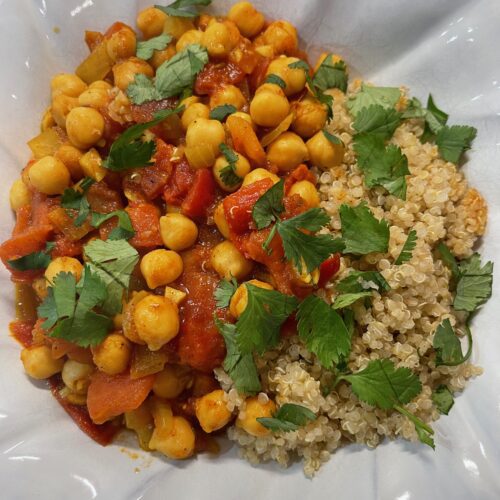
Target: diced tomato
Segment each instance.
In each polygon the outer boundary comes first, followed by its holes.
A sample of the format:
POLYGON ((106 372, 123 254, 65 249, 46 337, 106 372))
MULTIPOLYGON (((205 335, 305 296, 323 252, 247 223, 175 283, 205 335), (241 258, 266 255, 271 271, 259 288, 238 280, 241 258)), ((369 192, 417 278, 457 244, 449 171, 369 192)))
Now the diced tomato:
POLYGON ((339 270, 340 266, 340 254, 336 253, 331 257, 326 260, 321 264, 319 269, 320 275, 318 282, 318 287, 322 288, 326 285, 339 270))
POLYGON ((253 227, 252 216, 252 211, 256 202, 266 191, 272 187, 273 183, 271 179, 265 178, 243 187, 234 193, 229 195, 224 199, 223 204, 225 216, 229 226, 230 230, 236 234, 242 234, 249 231, 253 227))
POLYGON ((159 223, 160 211, 155 205, 147 203, 131 202, 126 210, 130 217, 134 229, 136 233, 128 242, 136 248, 150 248, 158 246, 162 244, 162 240, 160 234, 160 227, 159 223))
POLYGON ((250 89, 253 94, 257 88, 263 83, 266 77, 267 70, 270 63, 271 59, 261 56, 257 63, 248 80, 250 89))
POLYGON ((195 172, 191 168, 186 160, 184 159, 178 163, 174 164, 172 173, 163 192, 163 196, 167 204, 171 204, 175 206, 180 206, 190 189, 194 181, 195 172))
POLYGON ((237 85, 243 81, 245 77, 244 71, 237 65, 231 62, 229 63, 208 63, 198 75, 195 82, 194 89, 196 94, 201 95, 211 95, 219 86, 226 84, 237 85))
POLYGON ((111 376, 97 370, 91 377, 91 382, 88 389, 87 398, 87 406, 90 417, 94 423, 101 424, 128 411, 136 410, 144 401, 153 387, 155 376, 152 375, 140 378, 132 379, 128 373, 111 376))
POLYGON ((111 117, 109 113, 108 106, 99 107, 99 111, 104 119, 104 127, 103 136, 107 142, 107 146, 103 149, 107 154, 107 151, 112 142, 114 142, 118 137, 124 131, 125 127, 120 123, 116 121, 111 117))
POLYGON ((317 180, 316 176, 311 172, 305 164, 301 164, 293 170, 286 178, 284 187, 285 195, 289 191, 293 184, 300 181, 306 180, 316 185, 317 180))
POLYGON ((147 199, 152 200, 161 195, 168 181, 173 169, 170 159, 173 153, 174 147, 166 143, 160 139, 157 139, 157 151, 155 155, 155 161, 154 165, 141 169, 140 174, 140 183, 141 189, 147 199))
POLYGON ((226 122, 228 128, 230 132, 233 143, 234 149, 249 159, 253 166, 260 167, 265 166, 267 160, 265 152, 250 123, 238 116, 230 115, 226 122))
POLYGON ((32 195, 31 204, 31 216, 32 226, 42 226, 50 223, 49 214, 55 207, 59 206, 59 200, 54 198, 49 198, 45 195, 35 191, 32 195))
POLYGON ((155 101, 150 101, 139 105, 133 104, 131 107, 131 114, 134 121, 138 123, 144 123, 150 121, 154 118, 154 114, 159 111, 166 109, 174 109, 177 103, 177 99, 173 98, 166 99, 155 101))
POLYGON ((60 390, 63 386, 59 377, 55 376, 48 380, 53 395, 66 412, 74 421, 80 429, 92 439, 103 446, 109 445, 120 428, 111 422, 107 422, 101 425, 96 425, 91 419, 88 411, 85 406, 75 405, 70 403, 60 395, 60 390))
POLYGON ((245 38, 240 38, 238 45, 230 52, 228 58, 229 62, 236 64, 240 68, 247 74, 251 74, 262 57, 261 55, 257 53, 251 41, 245 38))
POLYGON ((31 346, 33 342, 32 332, 34 324, 32 321, 21 321, 17 320, 10 323, 9 326, 12 335, 22 346, 26 348, 31 346))
POLYGON ((52 258, 67 256, 68 257, 74 257, 82 254, 83 244, 81 241, 73 241, 67 237, 63 234, 56 234, 54 241, 55 242, 55 246, 51 253, 52 258))
POLYGON ((92 211, 106 214, 123 208, 122 199, 119 192, 111 188, 103 181, 97 182, 91 185, 87 192, 86 196, 92 211))
POLYGON ((208 209, 215 199, 215 193, 216 187, 211 170, 209 169, 200 169, 195 172, 193 183, 188 193, 181 206, 183 214, 191 218, 206 217, 208 209))

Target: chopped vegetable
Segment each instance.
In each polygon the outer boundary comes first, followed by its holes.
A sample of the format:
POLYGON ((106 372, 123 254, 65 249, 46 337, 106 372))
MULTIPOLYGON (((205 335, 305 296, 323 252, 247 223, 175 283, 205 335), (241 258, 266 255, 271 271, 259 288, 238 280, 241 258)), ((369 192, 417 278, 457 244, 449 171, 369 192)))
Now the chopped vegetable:
POLYGON ((133 228, 129 214, 123 210, 118 210, 105 214, 100 214, 95 212, 92 214, 91 225, 96 228, 108 220, 112 219, 114 217, 118 217, 118 226, 111 231, 108 237, 108 240, 113 240, 128 239, 132 238, 135 234, 134 228, 133 228))
POLYGON ((287 403, 282 405, 273 417, 260 417, 256 419, 260 424, 274 432, 280 431, 285 432, 294 431, 307 424, 308 422, 316 420, 316 414, 304 406, 290 403, 287 403))
POLYGON ((91 185, 95 182, 91 177, 86 177, 77 185, 77 189, 71 188, 66 188, 61 197, 61 206, 66 209, 69 214, 72 215, 71 210, 76 210, 78 215, 74 219, 74 225, 80 227, 87 219, 90 213, 90 206, 86 196, 86 194, 91 185))

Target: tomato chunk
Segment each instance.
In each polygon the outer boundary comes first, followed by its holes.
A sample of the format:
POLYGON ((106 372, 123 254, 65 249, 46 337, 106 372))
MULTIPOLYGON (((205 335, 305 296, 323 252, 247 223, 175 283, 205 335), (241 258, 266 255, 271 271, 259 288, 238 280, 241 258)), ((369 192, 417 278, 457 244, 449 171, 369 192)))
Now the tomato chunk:
POLYGON ((174 164, 172 173, 163 192, 163 196, 167 204, 171 204, 176 206, 180 206, 190 189, 194 181, 195 172, 191 168, 186 160, 184 159, 178 163, 174 164))
POLYGON ((154 165, 142 169, 140 173, 140 185, 142 191, 148 200, 152 200, 160 196, 163 191, 172 172, 173 168, 170 158, 171 158, 174 150, 173 146, 167 144, 160 139, 157 139, 157 151, 155 157, 155 161, 154 165))
POLYGON ((226 64, 207 63, 196 79, 194 87, 195 93, 201 95, 212 94, 219 86, 226 84, 237 85, 243 81, 245 77, 244 71, 237 65, 231 62, 226 64))
POLYGON ((305 164, 301 164, 293 170, 286 178, 284 187, 285 195, 289 191, 293 184, 300 181, 306 180, 316 185, 317 180, 315 175, 311 172, 305 164))
POLYGON ((318 282, 318 287, 324 287, 339 270, 340 266, 340 254, 336 253, 331 257, 326 260, 321 264, 319 269, 320 275, 318 282))
POLYGON ((138 203, 132 202, 126 210, 130 217, 134 229, 136 233, 128 242, 136 248, 150 248, 158 246, 162 244, 162 240, 160 234, 160 227, 159 223, 160 211, 155 205, 147 203, 138 203))
POLYGON ((10 323, 9 327, 12 335, 22 346, 26 348, 31 346, 33 342, 32 331, 34 325, 32 321, 21 321, 17 320, 10 323))
POLYGON ((87 395, 87 406, 90 417, 94 423, 101 424, 125 412, 134 410, 140 406, 146 398, 153 387, 155 376, 153 375, 135 379, 132 379, 128 373, 111 376, 97 370, 92 376, 87 395))
POLYGON ((200 169, 195 172, 193 183, 186 197, 181 206, 183 214, 191 218, 206 217, 208 209, 215 199, 215 190, 216 188, 214 179, 210 169, 200 169))

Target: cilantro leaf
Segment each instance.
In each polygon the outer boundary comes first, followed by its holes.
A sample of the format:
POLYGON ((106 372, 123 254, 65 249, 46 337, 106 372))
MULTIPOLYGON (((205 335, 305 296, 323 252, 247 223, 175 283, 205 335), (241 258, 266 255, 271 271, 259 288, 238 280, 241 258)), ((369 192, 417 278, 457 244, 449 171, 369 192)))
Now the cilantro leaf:
POLYGON ((282 78, 275 74, 270 74, 265 78, 265 83, 268 83, 277 85, 281 88, 284 89, 286 88, 286 83, 282 78))
POLYGON ((124 239, 113 241, 93 240, 84 247, 84 251, 89 263, 90 270, 99 276, 106 286, 107 290, 107 297, 103 304, 102 308, 105 313, 109 315, 114 315, 121 312, 123 293, 128 290, 132 272, 139 259, 137 251, 128 243, 124 239))
POLYGON ((325 368, 330 369, 342 359, 347 358, 351 349, 351 337, 340 315, 335 311, 324 301, 315 295, 311 295, 300 303, 296 316, 298 321, 298 333, 300 338, 306 345, 309 351, 315 354, 320 362, 325 368))
POLYGON ((244 311, 239 318, 236 324, 236 341, 240 351, 244 354, 250 353, 255 350, 260 353, 271 347, 275 346, 279 342, 280 327, 292 312, 297 308, 298 302, 295 297, 286 295, 274 290, 268 290, 246 283, 248 298, 248 302, 244 311))
POLYGON ((238 392, 251 395, 258 393, 261 389, 261 385, 258 373, 253 357, 251 353, 242 354, 239 349, 236 340, 236 326, 232 324, 222 322, 216 316, 214 318, 215 323, 225 342, 227 355, 223 362, 223 367, 233 381, 238 392))
POLYGON ((118 227, 113 229, 108 236, 108 240, 129 239, 135 235, 135 231, 133 228, 131 220, 128 214, 125 210, 117 210, 106 214, 96 213, 92 213, 91 225, 96 228, 97 228, 106 221, 114 217, 118 217, 118 227))
POLYGON ((284 194, 284 182, 282 178, 280 181, 275 184, 260 197, 255 204, 252 210, 252 216, 258 230, 260 230, 269 226, 272 222, 276 222, 285 209, 282 201, 284 194))
POLYGON ((86 194, 91 185, 95 182, 92 178, 87 177, 78 183, 75 190, 75 188, 66 188, 61 197, 61 206, 66 209, 70 216, 72 215, 70 211, 73 210, 77 210, 77 216, 74 220, 74 225, 79 228, 86 220, 90 212, 90 206, 86 197, 86 194))
POLYGON ((50 329, 57 323, 58 317, 55 300, 53 287, 49 286, 47 289, 47 295, 41 304, 37 308, 37 313, 38 317, 45 320, 42 326, 45 329, 50 329))
POLYGON ((154 119, 148 122, 134 125, 130 127, 117 138, 111 146, 108 157, 103 161, 103 166, 113 171, 122 171, 127 169, 144 167, 152 164, 151 160, 156 148, 154 141, 142 142, 140 139, 146 130, 157 125, 170 116, 181 112, 185 106, 181 106, 174 109, 166 109, 159 111, 154 115, 154 119))
POLYGON ((401 113, 397 112, 394 108, 386 108, 379 104, 372 104, 372 105, 362 108, 355 117, 353 124, 354 129, 359 133, 368 133, 384 140, 390 139, 401 121, 401 113))
POLYGON ((382 274, 376 271, 351 271, 349 275, 336 284, 336 289, 339 291, 349 293, 356 293, 374 289, 380 291, 387 291, 392 290, 390 286, 382 275, 382 274))
POLYGON ((458 279, 460 274, 459 268, 455 258, 449 249, 444 242, 440 242, 437 249, 443 261, 449 268, 451 271, 453 279, 458 279))
POLYGON ((146 60, 150 59, 152 57, 155 50, 162 50, 166 48, 168 44, 172 41, 172 36, 168 34, 163 34, 144 41, 137 42, 136 57, 146 60))
POLYGON ((374 104, 378 104, 385 108, 394 108, 396 105, 400 97, 400 89, 391 87, 376 87, 367 85, 362 83, 360 91, 349 98, 346 104, 352 116, 356 116, 363 108, 366 108, 374 104))
POLYGON ((372 291, 364 291, 362 292, 353 292, 343 293, 337 296, 334 301, 333 305, 333 309, 342 309, 351 305, 357 301, 362 298, 367 298, 372 296, 372 291))
POLYGON ((402 113, 402 118, 405 119, 421 118, 425 118, 427 111, 422 105, 419 99, 414 97, 408 101, 406 108, 402 113))
POLYGON ((152 79, 141 73, 137 73, 134 78, 134 81, 127 86, 126 93, 127 95, 133 103, 139 105, 149 101, 160 100, 163 98, 160 92, 156 88, 152 79))
POLYGON ((454 163, 458 163, 462 154, 463 153, 471 148, 471 144, 477 133, 477 129, 469 126, 464 126, 454 125, 450 127, 444 125, 439 131, 436 136, 435 142, 438 147, 441 157, 445 160, 454 163))
POLYGON ((490 298, 492 293, 493 269, 493 262, 488 262, 482 267, 481 262, 480 255, 476 253, 469 258, 462 261, 458 264, 459 274, 453 306, 457 310, 461 310, 469 312, 473 312, 490 298))
POLYGON ((328 140, 330 142, 335 145, 344 145, 343 141, 338 137, 330 133, 325 129, 322 130, 322 131, 324 135, 328 140))
POLYGON ((167 6, 155 5, 155 9, 156 8, 171 16, 180 17, 191 18, 196 17, 200 14, 197 9, 198 6, 206 6, 210 5, 212 0, 176 0, 176 1, 167 6))
POLYGON ((285 432, 294 431, 305 425, 310 421, 314 421, 317 417, 312 411, 305 407, 300 405, 289 403, 282 405, 273 417, 259 417, 256 419, 260 424, 274 432, 280 431, 285 432))
POLYGON ((433 98, 431 94, 429 94, 427 102, 427 106, 425 118, 426 122, 426 128, 433 134, 437 134, 447 122, 448 118, 448 114, 443 111, 436 106, 434 102, 433 98))
POLYGON ((441 414, 448 415, 450 411, 454 404, 454 400, 453 395, 449 388, 445 385, 441 384, 433 392, 431 397, 434 404, 438 410, 441 414))
POLYGON ((235 292, 238 287, 238 283, 233 276, 230 281, 226 280, 221 280, 218 285, 214 293, 216 304, 218 308, 224 308, 228 307, 231 299, 235 292))
POLYGON ((214 108, 210 111, 209 118, 213 120, 223 121, 230 115, 236 112, 237 108, 230 104, 224 104, 214 108))
POLYGON ((410 260, 412 257, 412 253, 416 245, 417 238, 417 234, 415 230, 411 230, 408 234, 408 236, 397 258, 394 263, 395 265, 399 265, 410 260))
POLYGON ((355 207, 351 207, 345 204, 341 205, 339 212, 341 221, 342 234, 345 245, 344 253, 351 253, 357 255, 362 255, 374 252, 387 252, 389 240, 389 226, 386 220, 377 220, 372 213, 364 201, 355 207))
POLYGON ((414 425, 419 439, 422 443, 427 445, 434 449, 435 449, 435 445, 432 436, 434 432, 432 428, 426 424, 420 419, 404 408, 398 405, 397 404, 394 408, 400 413, 408 418, 414 425))
POLYGON ((313 85, 319 90, 324 91, 333 88, 337 88, 346 93, 348 80, 347 71, 345 62, 341 60, 334 62, 334 58, 333 54, 328 54, 323 61, 315 73, 313 79, 313 85))
POLYGON ((15 259, 11 259, 7 260, 7 264, 8 264, 10 268, 20 271, 46 269, 51 261, 50 252, 54 247, 54 242, 48 242, 45 249, 42 251, 33 252, 24 256, 15 259))
POLYGON ((433 343, 433 347, 436 351, 436 366, 455 366, 463 363, 469 358, 472 352, 472 338, 470 330, 466 324, 465 327, 469 342, 469 346, 465 357, 463 354, 459 337, 455 333, 452 327, 449 319, 445 319, 437 328, 434 335, 433 343))
POLYGON ((242 180, 236 173, 236 164, 239 158, 235 151, 231 149, 223 143, 219 144, 219 149, 223 154, 225 158, 228 163, 229 164, 220 170, 220 177, 223 183, 229 187, 233 187, 239 184, 242 180))

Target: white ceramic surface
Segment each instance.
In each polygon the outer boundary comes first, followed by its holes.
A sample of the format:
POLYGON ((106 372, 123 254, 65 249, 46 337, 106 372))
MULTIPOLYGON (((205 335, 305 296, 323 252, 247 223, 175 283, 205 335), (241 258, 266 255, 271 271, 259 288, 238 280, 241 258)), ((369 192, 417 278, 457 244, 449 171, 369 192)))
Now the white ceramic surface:
MULTIPOLYGON (((190 499, 379 499, 383 500, 500 499, 500 337, 498 330, 499 263, 494 286, 497 294, 477 317, 474 325, 475 345, 473 359, 484 367, 485 375, 471 382, 464 394, 458 398, 450 415, 436 423, 436 451, 401 441, 381 445, 375 451, 352 445, 339 450, 313 481, 305 479, 298 464, 285 471, 272 464, 254 467, 238 459, 234 448, 215 460, 204 456, 177 464, 142 454, 134 461, 117 444, 103 449, 83 435, 43 387, 27 379, 18 360, 19 348, 7 335, 7 325, 14 312, 12 288, 4 268, 0 272, 0 313, 2 334, 0 338, 0 499, 157 499, 161 498, 190 499)), ((379 85, 408 85, 414 95, 425 99, 430 89, 439 105, 451 114, 451 122, 474 125, 479 131, 466 168, 470 180, 487 197, 490 208, 489 226, 481 251, 487 260, 500 256, 500 196, 498 192, 498 171, 500 158, 500 4, 497 0, 273 0, 256 2, 270 18, 286 17, 298 26, 305 48, 316 52, 323 46, 342 54, 354 70, 379 85)), ((133 23, 137 9, 148 3, 127 0, 0 0, 0 162, 2 173, 0 205, 2 217, 0 240, 7 238, 13 221, 8 206, 8 187, 30 155, 24 143, 36 133, 40 116, 48 101, 50 75, 65 70, 71 71, 87 52, 82 40, 84 29, 103 30, 116 19, 133 23)), ((215 1, 218 10, 232 2, 215 1)))

